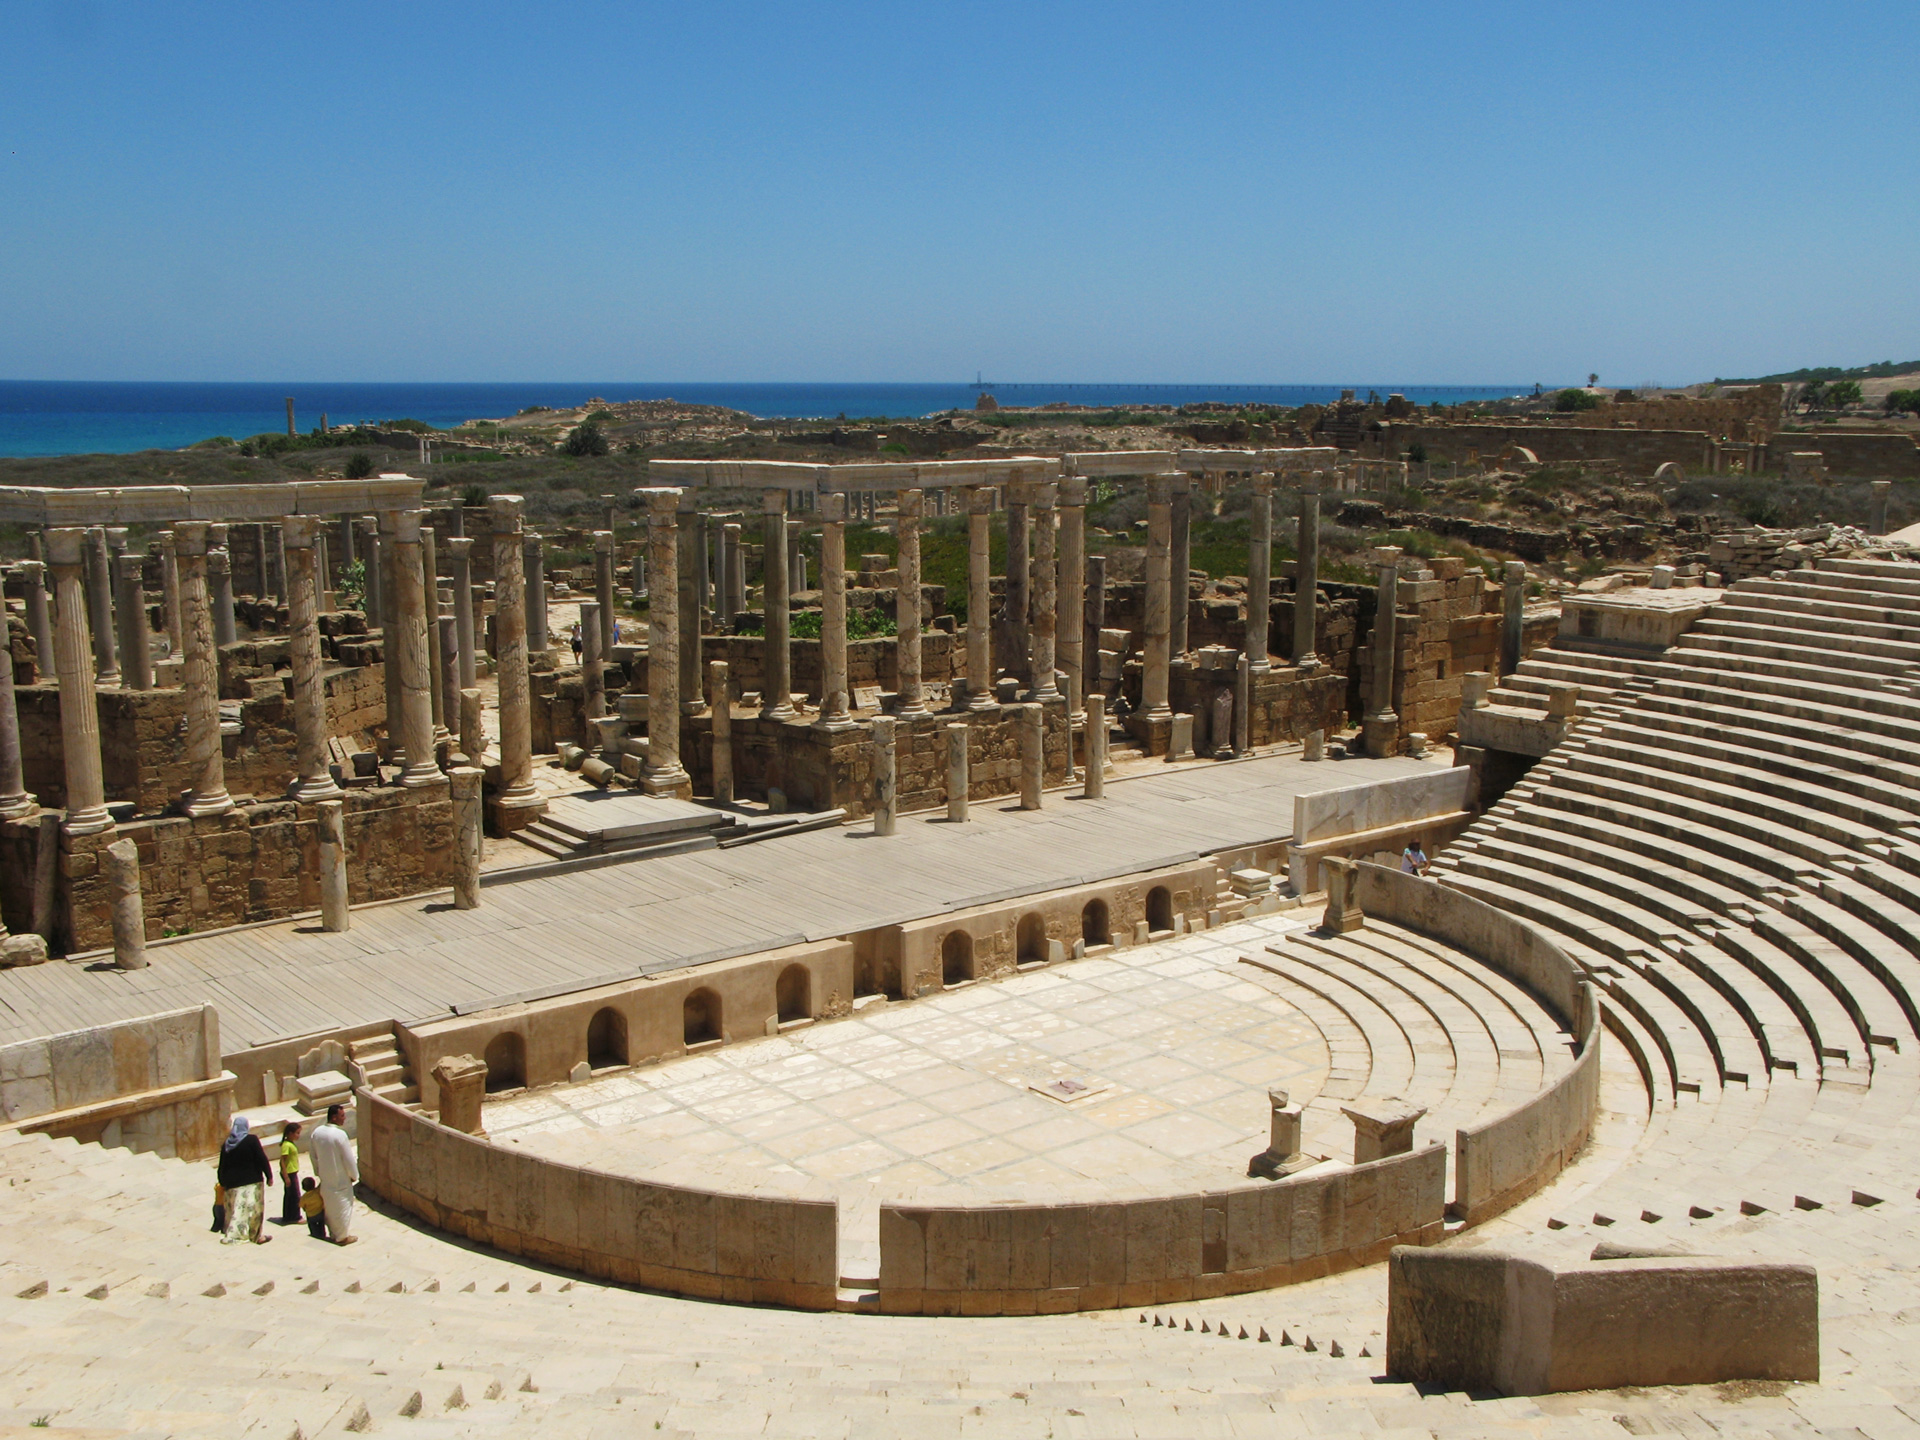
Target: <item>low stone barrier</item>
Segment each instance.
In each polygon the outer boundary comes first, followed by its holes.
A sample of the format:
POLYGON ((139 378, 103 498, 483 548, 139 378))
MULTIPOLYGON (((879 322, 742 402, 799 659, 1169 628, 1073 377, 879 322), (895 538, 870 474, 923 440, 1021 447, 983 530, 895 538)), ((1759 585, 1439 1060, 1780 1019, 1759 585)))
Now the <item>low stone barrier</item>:
POLYGON ((1309 894, 1322 888, 1319 861, 1329 855, 1356 858, 1399 851, 1409 840, 1418 839, 1432 853, 1463 830, 1474 819, 1469 803, 1470 772, 1462 765, 1295 796, 1293 831, 1288 850, 1289 883, 1296 894, 1309 894))
POLYGON ((1473 1226, 1523 1200, 1559 1174, 1587 1143, 1598 1109, 1600 1073, 1600 1012, 1591 984, 1571 959, 1531 924, 1436 882, 1370 863, 1359 866, 1358 899, 1363 912, 1448 942, 1529 990, 1559 1016, 1573 1034, 1578 1053, 1574 1065, 1543 1091, 1501 1116, 1456 1132, 1455 1193, 1449 1214, 1473 1226))
POLYGON ((670 1186, 570 1166, 449 1129, 363 1090, 358 1093, 360 1179, 376 1193, 437 1228, 501 1250, 602 1279, 695 1298, 829 1310, 836 1304, 838 1275, 838 1211, 833 1199, 729 1194, 670 1186))
POLYGON ((1178 1196, 1084 1204, 934 1208, 885 1203, 880 1210, 880 1309, 899 1314, 1033 1314, 1169 1303, 1270 1288, 1381 1261, 1396 1244, 1426 1245, 1440 1238, 1444 1222, 1446 1149, 1438 1145, 1346 1169, 1282 1181, 1178 1196))
POLYGON ((1557 1265, 1495 1250, 1427 1250, 1402 1246, 1390 1256, 1387 1370, 1392 1377, 1441 1390, 1496 1391, 1511 1395, 1748 1380, 1819 1380, 1818 1279, 1813 1266, 1703 1257, 1614 1260, 1557 1265))
POLYGON ((197 1159, 215 1151, 228 1128, 235 1077, 223 1068, 217 1010, 210 1004, 0 1046, 0 1127, 161 1154, 170 1158, 197 1159))

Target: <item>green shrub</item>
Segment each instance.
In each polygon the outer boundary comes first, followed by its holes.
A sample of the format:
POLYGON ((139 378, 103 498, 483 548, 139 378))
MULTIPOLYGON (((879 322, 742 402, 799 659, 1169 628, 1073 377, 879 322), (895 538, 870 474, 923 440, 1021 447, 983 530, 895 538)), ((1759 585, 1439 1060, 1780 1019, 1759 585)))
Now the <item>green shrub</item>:
POLYGON ((461 495, 461 502, 463 506, 470 508, 485 507, 489 501, 489 493, 484 487, 478 484, 470 484, 463 488, 461 495))
POLYGON ((575 458, 605 456, 610 453, 610 446, 604 431, 598 423, 590 419, 577 426, 567 437, 561 447, 564 453, 575 458))
POLYGON ((370 453, 364 450, 356 450, 351 452, 344 463, 343 472, 346 478, 353 479, 369 478, 375 474, 375 463, 370 453))
POLYGON ((341 568, 335 587, 338 598, 348 609, 359 609, 364 602, 366 585, 366 567, 364 561, 357 559, 341 568))
POLYGON ((1569 387, 1558 392, 1554 400, 1553 409, 1560 413, 1582 412, 1597 409, 1599 402, 1598 397, 1586 390, 1569 387))

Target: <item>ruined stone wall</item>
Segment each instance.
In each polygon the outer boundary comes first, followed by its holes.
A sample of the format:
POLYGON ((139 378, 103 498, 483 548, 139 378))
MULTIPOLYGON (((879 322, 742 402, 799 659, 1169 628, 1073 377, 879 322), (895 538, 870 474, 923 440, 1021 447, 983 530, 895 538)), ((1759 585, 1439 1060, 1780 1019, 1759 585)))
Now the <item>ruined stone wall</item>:
POLYGON ((1773 437, 1767 451, 1767 469, 1774 474, 1786 473, 1788 453, 1814 451, 1822 454, 1827 471, 1834 477, 1920 480, 1920 446, 1912 435, 1892 432, 1828 432, 1812 434, 1780 434, 1773 437))
POLYGON ((1616 461, 1635 473, 1650 475, 1662 463, 1675 462, 1692 475, 1708 471, 1709 436, 1706 430, 1660 430, 1619 428, 1587 424, 1456 423, 1388 422, 1381 435, 1385 453, 1399 457, 1414 443, 1422 444, 1429 459, 1465 462, 1474 454, 1490 461, 1518 446, 1530 450, 1540 462, 1616 461))
MULTIPOLYGON (((68 953, 111 945, 110 897, 99 854, 117 839, 133 839, 140 853, 145 922, 149 939, 281 917, 319 906, 317 808, 287 800, 240 806, 224 815, 136 820, 98 836, 62 836, 56 895, 56 946, 68 953)), ((452 808, 446 784, 418 788, 384 787, 348 790, 344 795, 349 892, 355 903, 414 894, 450 883, 452 856, 452 808)), ((5 855, 31 856, 36 821, 31 818, 4 825, 5 855)))

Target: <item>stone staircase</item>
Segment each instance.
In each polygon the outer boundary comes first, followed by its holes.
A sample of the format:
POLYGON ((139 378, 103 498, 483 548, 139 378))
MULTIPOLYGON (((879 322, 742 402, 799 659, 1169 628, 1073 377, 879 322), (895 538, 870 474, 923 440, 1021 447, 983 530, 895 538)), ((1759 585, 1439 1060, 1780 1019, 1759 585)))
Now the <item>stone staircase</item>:
POLYGON ((419 1087, 413 1081, 394 1034, 388 1031, 385 1035, 349 1042, 349 1055, 356 1081, 380 1097, 398 1105, 415 1106, 420 1097, 419 1087))

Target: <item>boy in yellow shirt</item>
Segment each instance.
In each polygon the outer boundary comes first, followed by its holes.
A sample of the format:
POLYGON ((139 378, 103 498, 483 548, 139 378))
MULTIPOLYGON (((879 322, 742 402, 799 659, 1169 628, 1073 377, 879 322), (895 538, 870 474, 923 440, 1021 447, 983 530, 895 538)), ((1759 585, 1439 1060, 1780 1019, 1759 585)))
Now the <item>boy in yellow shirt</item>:
POLYGON ((324 1211, 324 1201, 314 1177, 308 1176, 301 1181, 303 1189, 299 1199, 299 1206, 306 1219, 310 1235, 314 1238, 327 1239, 324 1211))

